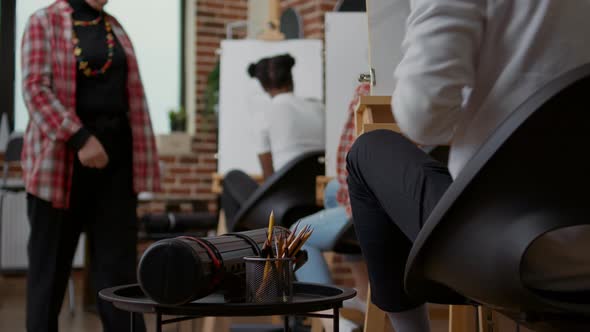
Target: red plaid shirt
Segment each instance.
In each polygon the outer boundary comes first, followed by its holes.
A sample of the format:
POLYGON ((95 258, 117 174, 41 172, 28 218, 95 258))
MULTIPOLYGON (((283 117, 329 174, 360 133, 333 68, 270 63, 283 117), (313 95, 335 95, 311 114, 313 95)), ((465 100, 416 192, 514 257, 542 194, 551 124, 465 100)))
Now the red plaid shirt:
POLYGON ((340 185, 337 195, 337 200, 339 204, 345 207, 348 214, 350 217, 352 214, 348 190, 347 179, 348 173, 346 169, 346 157, 356 138, 355 131, 354 112, 361 96, 369 95, 370 89, 370 84, 364 83, 355 88, 354 96, 348 107, 348 119, 341 135, 337 153, 337 179, 340 185))
MULTIPOLYGON (((76 113, 76 60, 73 49, 71 8, 66 0, 57 0, 56 2, 32 15, 28 22, 22 42, 22 63, 24 99, 31 117, 25 133, 22 157, 23 174, 27 192, 52 203, 55 208, 68 208, 71 188, 72 175, 75 152, 66 146, 66 142, 81 128, 82 124, 76 113)), ((146 101, 137 62, 131 42, 116 18, 106 15, 112 26, 113 32, 125 51, 128 65, 127 89, 129 104, 129 115, 133 138, 134 188, 136 192, 160 190, 158 157, 146 101)))

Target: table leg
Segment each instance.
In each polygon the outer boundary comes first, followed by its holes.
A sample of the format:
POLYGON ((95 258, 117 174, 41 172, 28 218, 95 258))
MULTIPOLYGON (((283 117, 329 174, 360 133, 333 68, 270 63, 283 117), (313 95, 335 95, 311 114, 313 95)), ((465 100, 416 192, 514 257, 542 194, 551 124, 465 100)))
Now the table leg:
POLYGON ((156 332, 162 332, 162 317, 161 313, 158 312, 156 315, 156 332))
POLYGON ((289 317, 290 316, 286 315, 284 317, 284 332, 289 332, 290 330, 289 321, 289 317))
POLYGON ((333 332, 339 332, 339 307, 334 307, 333 318, 333 332))
POLYGON ((130 315, 130 324, 131 332, 135 332, 135 316, 133 312, 131 312, 130 315))

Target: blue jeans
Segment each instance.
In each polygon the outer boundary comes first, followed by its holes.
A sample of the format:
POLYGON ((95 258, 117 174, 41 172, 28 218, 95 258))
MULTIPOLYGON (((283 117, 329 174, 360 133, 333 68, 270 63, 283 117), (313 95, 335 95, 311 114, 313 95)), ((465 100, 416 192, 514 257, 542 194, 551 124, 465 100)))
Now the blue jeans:
MULTIPOLYGON (((329 269, 322 252, 332 250, 340 236, 344 230, 350 219, 346 213, 345 208, 339 205, 336 199, 336 194, 340 185, 336 180, 332 180, 327 186, 324 193, 324 205, 325 209, 300 220, 298 228, 299 230, 306 225, 310 225, 313 229, 312 235, 303 247, 308 253, 308 261, 296 272, 296 276, 299 281, 329 284, 333 283, 329 269)), ((290 228, 293 229, 297 223, 290 228)))

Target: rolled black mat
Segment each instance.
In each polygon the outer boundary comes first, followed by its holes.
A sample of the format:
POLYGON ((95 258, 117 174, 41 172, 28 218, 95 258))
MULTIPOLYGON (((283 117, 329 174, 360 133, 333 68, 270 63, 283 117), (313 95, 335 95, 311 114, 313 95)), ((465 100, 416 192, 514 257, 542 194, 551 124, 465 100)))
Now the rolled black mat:
MULTIPOLYGON (((157 303, 169 305, 178 305, 187 303, 206 296, 215 291, 223 289, 234 294, 242 290, 245 271, 244 256, 258 256, 267 236, 267 229, 249 231, 212 237, 198 238, 182 236, 170 239, 161 240, 151 245, 145 252, 140 260, 137 272, 138 281, 144 293, 157 303)), ((275 232, 287 232, 285 228, 275 227, 275 232)))

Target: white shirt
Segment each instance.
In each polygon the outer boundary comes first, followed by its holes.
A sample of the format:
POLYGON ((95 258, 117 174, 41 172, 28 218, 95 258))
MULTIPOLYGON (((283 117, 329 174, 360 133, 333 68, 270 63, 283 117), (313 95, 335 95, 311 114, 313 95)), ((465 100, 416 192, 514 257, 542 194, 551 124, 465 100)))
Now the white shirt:
POLYGON ((396 85, 393 97, 393 111, 400 128, 412 139, 422 144, 431 145, 452 143, 449 165, 450 172, 455 177, 497 126, 519 105, 544 85, 561 74, 580 65, 590 62, 590 43, 587 38, 590 27, 590 0, 410 0, 411 8, 404 44, 404 56, 395 73, 396 85), (471 89, 470 95, 464 100, 462 93, 465 88, 471 89))
MULTIPOLYGON (((400 127, 411 139, 424 144, 446 144, 452 141, 449 168, 454 178, 493 131, 515 108, 547 83, 561 74, 590 61, 590 45, 587 34, 590 29, 590 0, 410 0, 411 8, 404 44, 405 54, 395 73, 397 81, 393 99, 393 110, 400 127), (462 93, 470 88, 472 92, 464 99, 462 93)), ((571 243, 586 243, 590 235, 590 227, 560 229, 534 242, 524 258, 523 279, 539 289, 556 290, 576 290, 589 288, 590 269, 569 270, 565 273, 555 272, 555 261, 571 266, 590 266, 590 256, 571 243), (548 247, 558 251, 539 260, 539 253, 546 252, 548 247)))
POLYGON ((316 101, 299 98, 290 93, 283 93, 272 98, 271 107, 265 111, 260 132, 258 152, 262 153, 271 152, 275 171, 285 166, 288 162, 306 152, 325 150, 325 114, 323 105, 316 101))

